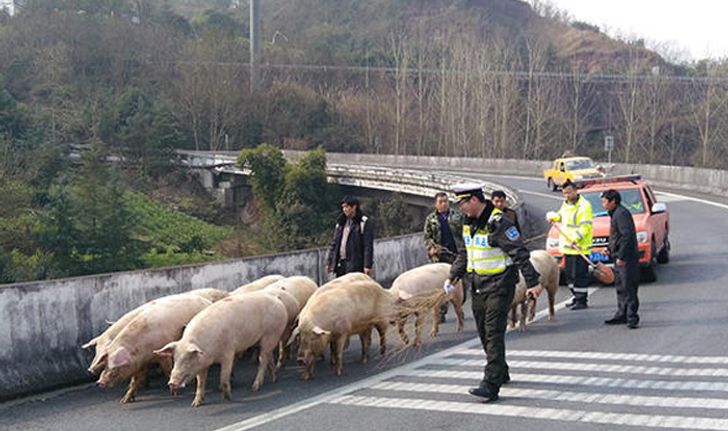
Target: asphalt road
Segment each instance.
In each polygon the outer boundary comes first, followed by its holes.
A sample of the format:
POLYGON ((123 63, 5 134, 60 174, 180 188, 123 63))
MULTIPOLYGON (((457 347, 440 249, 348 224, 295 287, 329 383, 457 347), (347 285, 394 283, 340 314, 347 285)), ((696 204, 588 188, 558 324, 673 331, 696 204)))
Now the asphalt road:
MULTIPOLYGON (((243 361, 236 366, 233 382, 233 401, 223 403, 214 372, 209 380, 205 406, 190 409, 194 388, 189 386, 179 397, 169 397, 162 378, 151 379, 150 387, 141 391, 135 403, 120 405, 123 388, 103 389, 88 385, 0 404, 0 430, 226 430, 355 430, 390 429, 527 430, 702 429, 728 430, 728 270, 728 205, 703 203, 671 194, 662 196, 670 211, 672 252, 670 264, 659 266, 657 282, 639 286, 641 326, 638 330, 603 325, 613 313, 616 302, 614 288, 594 288, 588 310, 570 311, 559 306, 552 322, 540 316, 524 331, 507 334, 507 353, 513 381, 502 389, 499 402, 485 405, 467 394, 467 388, 480 381, 484 360, 468 308, 465 332, 455 335, 452 319, 441 327, 441 334, 420 351, 407 351, 378 360, 373 346, 369 365, 358 364, 358 343, 352 343, 345 359, 344 376, 336 379, 326 361, 318 362, 315 379, 303 383, 295 366, 284 369, 276 383, 267 382, 258 394, 249 391, 255 367, 243 361)), ((512 177, 490 177, 519 189, 527 202, 528 212, 537 215, 560 206, 560 194, 547 191, 541 180, 512 177)), ((395 331, 389 334, 393 349, 399 346, 395 331)), ((562 288, 556 302, 563 302, 569 294, 562 288)), ((542 296, 539 309, 546 304, 542 296)))

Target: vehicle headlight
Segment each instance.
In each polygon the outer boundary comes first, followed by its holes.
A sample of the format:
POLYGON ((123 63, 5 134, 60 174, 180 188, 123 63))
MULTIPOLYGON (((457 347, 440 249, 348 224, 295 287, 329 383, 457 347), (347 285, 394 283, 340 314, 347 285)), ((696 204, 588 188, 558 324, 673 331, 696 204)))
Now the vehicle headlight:
POLYGON ((638 243, 645 244, 648 242, 648 233, 644 231, 640 231, 636 233, 636 236, 638 243))
POLYGON ((559 241, 558 238, 547 238, 546 243, 546 248, 547 250, 554 249, 558 249, 559 245, 559 241))
POLYGON ((574 175, 574 180, 580 180, 584 179, 583 175, 574 175))

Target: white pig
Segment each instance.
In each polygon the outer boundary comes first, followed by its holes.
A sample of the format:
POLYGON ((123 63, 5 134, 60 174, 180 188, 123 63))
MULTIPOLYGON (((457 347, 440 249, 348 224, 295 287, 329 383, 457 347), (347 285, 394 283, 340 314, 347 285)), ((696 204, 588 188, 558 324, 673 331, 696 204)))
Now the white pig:
POLYGON ((285 278, 284 276, 276 274, 272 275, 268 275, 261 278, 257 279, 250 283, 240 286, 229 294, 234 295, 261 290, 269 285, 285 278))
MULTIPOLYGON (((398 330, 405 346, 409 341, 404 326, 410 314, 415 314, 415 337, 413 344, 418 347, 422 344, 421 337, 422 328, 424 324, 426 310, 412 312, 411 307, 412 302, 418 298, 429 297, 443 290, 444 281, 448 279, 451 265, 447 263, 430 263, 406 271, 396 278, 390 290, 391 294, 397 302, 399 311, 397 322, 398 330)), ((432 325, 430 336, 435 337, 439 331, 440 315, 440 307, 448 301, 452 303, 455 311, 457 322, 457 333, 462 331, 464 319, 462 308, 463 300, 463 289, 461 283, 456 283, 456 288, 454 292, 443 296, 441 301, 433 304, 429 311, 432 315, 432 325)))
MULTIPOLYGON (((558 289, 559 273, 559 268, 555 259, 544 250, 536 250, 531 251, 530 260, 536 271, 540 274, 539 281, 548 296, 548 319, 553 321, 554 313, 554 306, 556 293, 558 289)), ((515 327, 517 318, 516 317, 518 305, 522 307, 519 322, 519 331, 523 333, 526 329, 526 315, 529 322, 534 318, 536 298, 526 298, 526 291, 527 287, 523 276, 519 273, 519 278, 511 307, 511 327, 515 327)))
POLYGON ((212 305, 193 318, 185 329, 181 339, 169 343, 155 352, 161 356, 174 357, 174 365, 168 383, 171 391, 183 386, 196 375, 197 381, 196 395, 191 406, 196 407, 203 403, 208 370, 213 363, 221 364, 220 385, 225 399, 229 400, 231 396, 230 378, 236 355, 257 344, 260 348, 258 371, 252 387, 252 391, 257 391, 263 383, 266 368, 271 368, 271 380, 275 382, 276 370, 272 363, 272 352, 278 343, 285 329, 288 318, 286 308, 280 300, 271 294, 262 292, 252 292, 245 295, 232 295, 212 305))
MULTIPOLYGON (((341 376, 343 368, 343 351, 350 335, 370 333, 373 326, 378 330, 380 337, 380 353, 384 354, 386 347, 386 331, 390 320, 394 318, 394 302, 390 294, 372 279, 339 283, 317 294, 308 302, 299 315, 299 324, 293 334, 300 333, 301 344, 297 361, 305 367, 303 375, 305 381, 313 376, 315 360, 331 342, 335 345, 334 351, 335 375, 341 376)), ((369 345, 362 346, 362 361, 366 361, 369 345)), ((362 337, 363 341, 369 337, 362 337)))

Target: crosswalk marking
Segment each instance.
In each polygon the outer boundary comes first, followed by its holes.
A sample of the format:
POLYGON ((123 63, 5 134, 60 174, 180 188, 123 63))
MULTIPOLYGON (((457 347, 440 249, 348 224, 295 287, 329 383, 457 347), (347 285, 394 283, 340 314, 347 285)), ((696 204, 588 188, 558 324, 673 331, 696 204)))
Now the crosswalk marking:
MULTIPOLYGON (((728 368, 677 368, 634 365, 600 364, 602 363, 583 363, 575 364, 571 362, 527 361, 508 361, 510 366, 520 368, 538 369, 565 370, 570 371, 576 368, 580 371, 591 371, 609 373, 642 374, 664 376, 707 377, 723 377, 728 376, 728 368)), ((441 365, 464 366, 485 366, 484 360, 470 359, 454 359, 444 358, 437 363, 441 365)))
POLYGON ((582 410, 516 406, 500 404, 484 404, 480 403, 404 398, 372 397, 366 396, 345 395, 330 401, 335 404, 363 407, 375 407, 393 409, 423 410, 456 413, 464 413, 537 419, 545 419, 576 422, 631 426, 646 426, 658 428, 666 428, 712 430, 728 430, 728 420, 716 418, 699 418, 683 416, 631 414, 629 413, 593 412, 582 410))
POLYGON ((728 430, 728 381, 728 357, 718 356, 644 354, 619 352, 586 352, 555 350, 509 350, 508 355, 512 384, 501 387, 501 402, 484 404, 472 399, 467 390, 481 380, 485 354, 474 345, 469 345, 403 370, 386 378, 328 400, 330 404, 385 409, 406 409, 547 420, 577 423, 590 423, 653 429, 671 428, 675 429, 728 430), (431 399, 438 395, 447 395, 450 399, 431 399))
MULTIPOLYGON (((582 402, 587 403, 625 405, 659 407, 728 410, 728 399, 717 399, 694 397, 652 396, 627 395, 566 391, 529 389, 520 389, 504 386, 500 392, 501 397, 516 398, 524 398, 557 401, 582 402)), ((463 394, 471 387, 467 385, 400 382, 383 382, 370 387, 376 390, 391 391, 456 394, 463 394)), ((518 381, 522 381, 519 374, 518 381)))
MULTIPOLYGON (((668 380, 649 380, 566 375, 542 374, 518 373, 518 382, 578 385, 601 387, 658 390, 689 391, 705 391, 728 392, 728 383, 722 382, 696 381, 668 380)), ((402 375, 414 377, 461 379, 479 382, 483 375, 482 371, 475 371, 416 369, 403 372, 402 375)), ((512 373, 512 377, 517 374, 512 373)))
MULTIPOLYGON (((710 364, 728 364, 728 356, 706 356, 666 355, 623 353, 569 351, 533 350, 507 350, 508 358, 516 356, 520 357, 522 356, 544 358, 583 359, 598 360, 614 360, 669 363, 685 363, 709 365, 710 364)), ((484 353, 482 349, 479 348, 475 349, 463 349, 457 352, 458 355, 468 355, 484 357, 484 353)))

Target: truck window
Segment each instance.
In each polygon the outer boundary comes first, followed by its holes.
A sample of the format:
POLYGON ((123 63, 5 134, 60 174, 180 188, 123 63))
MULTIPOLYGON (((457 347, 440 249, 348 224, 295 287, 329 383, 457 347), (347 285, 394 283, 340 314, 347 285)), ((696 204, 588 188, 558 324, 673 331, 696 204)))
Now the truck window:
POLYGON ((652 195, 652 191, 647 187, 645 187, 644 192, 645 190, 645 195, 647 203, 647 207, 651 213, 652 209, 654 202, 654 196, 652 195))
POLYGON ((562 172, 566 172, 565 171, 564 163, 562 161, 559 166, 559 170, 562 172))

